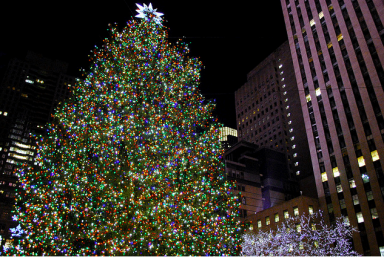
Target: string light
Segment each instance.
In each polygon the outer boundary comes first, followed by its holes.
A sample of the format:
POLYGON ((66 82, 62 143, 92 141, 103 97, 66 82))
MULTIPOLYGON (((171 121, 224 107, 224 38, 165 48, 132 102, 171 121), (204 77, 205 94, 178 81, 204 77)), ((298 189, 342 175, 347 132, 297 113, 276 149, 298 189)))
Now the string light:
POLYGON ((19 192, 14 217, 21 225, 20 230, 27 233, 16 240, 15 245, 9 252, 29 255, 235 255, 239 253, 239 240, 243 228, 237 218, 238 198, 229 191, 235 186, 224 178, 223 153, 219 140, 219 130, 221 126, 212 115, 215 105, 205 100, 198 90, 201 62, 188 56, 189 48, 182 40, 173 45, 167 41, 167 29, 159 21, 159 14, 149 6, 156 18, 129 21, 120 33, 115 25, 109 27, 111 35, 101 48, 96 47, 90 59, 91 67, 88 72, 84 72, 85 79, 72 86, 73 96, 58 107, 45 136, 38 139, 36 166, 24 165, 19 171, 19 176, 24 192, 19 192))

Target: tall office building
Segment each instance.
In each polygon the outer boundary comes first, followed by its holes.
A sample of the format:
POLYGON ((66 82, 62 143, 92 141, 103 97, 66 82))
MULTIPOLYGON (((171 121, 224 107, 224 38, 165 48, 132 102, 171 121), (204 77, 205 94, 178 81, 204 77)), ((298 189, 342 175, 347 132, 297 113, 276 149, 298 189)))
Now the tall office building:
POLYGON ((11 209, 14 202, 14 198, 15 190, 18 186, 17 179, 14 172, 17 165, 24 163, 33 164, 34 158, 36 152, 34 139, 29 134, 39 135, 43 135, 45 125, 50 119, 58 102, 69 95, 68 87, 75 82, 75 78, 65 74, 69 65, 60 61, 54 61, 43 57, 35 53, 29 52, 24 60, 14 59, 10 61, 0 85, 0 236, 4 239, 9 238, 9 229, 13 224, 11 218, 11 209))
POLYGON ((236 111, 237 119, 237 127, 239 140, 244 140, 256 144, 260 147, 272 149, 284 153, 286 157, 291 180, 298 180, 300 183, 300 189, 305 196, 317 197, 314 180, 307 139, 296 80, 288 41, 286 41, 250 72, 248 74, 246 83, 235 92, 236 111))
POLYGON ((359 252, 366 255, 379 255, 384 252, 384 239, 383 235, 384 221, 384 176, 382 168, 384 164, 384 72, 383 68, 384 62, 384 1, 377 0, 281 0, 301 103, 310 149, 320 206, 328 215, 329 221, 333 222, 336 216, 345 215, 347 221, 361 231, 353 237, 354 248, 359 252))

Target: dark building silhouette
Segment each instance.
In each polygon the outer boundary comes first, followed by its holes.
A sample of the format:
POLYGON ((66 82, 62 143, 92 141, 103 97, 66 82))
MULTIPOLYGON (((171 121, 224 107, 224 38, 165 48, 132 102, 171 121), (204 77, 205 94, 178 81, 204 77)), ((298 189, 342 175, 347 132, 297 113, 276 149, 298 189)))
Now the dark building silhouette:
POLYGON ((266 148, 260 148, 256 145, 245 141, 241 141, 227 149, 224 156, 227 178, 232 181, 236 181, 236 187, 233 192, 241 194, 241 201, 240 212, 242 220, 247 220, 247 216, 271 207, 299 195, 296 184, 289 179, 289 172, 287 168, 285 154, 266 148))
POLYGON ((4 240, 9 238, 9 228, 13 226, 11 218, 11 209, 14 203, 15 189, 19 187, 18 180, 15 173, 15 168, 24 163, 34 164, 34 157, 36 152, 35 139, 29 135, 44 135, 45 125, 50 119, 53 112, 59 101, 69 96, 69 87, 75 84, 75 78, 71 76, 66 75, 68 64, 57 60, 53 61, 35 53, 29 52, 24 60, 12 59, 6 69, 0 85, 0 234, 4 240))
POLYGON ((326 213, 331 224, 337 216, 347 216, 346 221, 359 229, 360 233, 355 234, 353 240, 355 249, 363 255, 384 255, 384 239, 383 235, 384 221, 384 174, 382 168, 384 164, 384 69, 384 2, 380 0, 281 0, 297 84, 310 150, 320 207, 326 213))
POLYGON ((289 178, 293 181, 298 181, 303 195, 317 197, 313 172, 308 143, 295 75, 288 40, 277 49, 248 73, 247 82, 239 89, 235 93, 238 136, 240 140, 245 140, 256 144, 263 147, 284 153, 287 160, 287 167, 289 171, 289 178))

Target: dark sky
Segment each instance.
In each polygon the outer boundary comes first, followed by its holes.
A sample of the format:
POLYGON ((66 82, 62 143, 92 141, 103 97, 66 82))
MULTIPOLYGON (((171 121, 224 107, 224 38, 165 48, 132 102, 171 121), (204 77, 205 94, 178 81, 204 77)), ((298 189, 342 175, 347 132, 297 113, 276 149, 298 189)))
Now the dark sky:
MULTIPOLYGON (((217 105, 217 115, 222 123, 235 128, 235 115, 234 92, 246 82, 246 76, 254 67, 287 39, 283 17, 279 0, 232 1, 225 3, 225 1, 195 0, 196 1, 153 0, 152 5, 158 11, 164 13, 165 26, 169 28, 169 34, 170 40, 185 37, 184 41, 188 43, 193 57, 200 57, 205 67, 202 71, 200 89, 207 99, 216 99, 217 105)), ((82 0, 74 1, 9 1, 1 1, 0 30, 0 62, 10 57, 24 58, 28 49, 42 54, 46 57, 67 61, 70 65, 70 74, 79 76, 79 68, 89 68, 88 55, 95 45, 100 46, 103 38, 108 37, 107 24, 117 22, 121 28, 136 14, 136 1, 125 0, 91 1, 82 0)), ((150 2, 137 2, 141 4, 150 2)))

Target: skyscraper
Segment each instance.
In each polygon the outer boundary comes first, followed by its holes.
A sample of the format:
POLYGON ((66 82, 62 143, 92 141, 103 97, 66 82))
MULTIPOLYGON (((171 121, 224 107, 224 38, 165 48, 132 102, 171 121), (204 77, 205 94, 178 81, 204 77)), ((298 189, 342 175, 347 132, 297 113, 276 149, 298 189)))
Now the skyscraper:
POLYGON ((68 88, 75 83, 75 78, 71 76, 66 75, 68 64, 57 60, 53 61, 35 53, 29 52, 24 60, 14 59, 10 61, 0 85, 0 235, 4 238, 9 238, 9 229, 12 224, 11 217, 11 210, 14 200, 15 189, 18 187, 17 178, 14 172, 16 167, 23 163, 27 163, 33 164, 34 158, 36 152, 34 139, 30 137, 30 134, 41 135, 44 133, 44 126, 50 119, 53 112, 59 101, 68 96, 69 92, 68 88))
POLYGON ((314 180, 307 139, 294 70, 288 41, 286 41, 252 70, 248 74, 246 83, 235 92, 237 127, 239 140, 244 140, 256 144, 260 147, 272 149, 284 153, 286 157, 291 180, 300 182, 300 189, 304 195, 317 197, 314 180))
POLYGON ((380 255, 380 251, 384 253, 384 239, 383 235, 384 221, 384 176, 382 168, 384 164, 384 100, 384 72, 383 68, 384 60, 384 3, 380 0, 281 0, 300 98, 310 149, 320 206, 328 215, 329 221, 333 222, 336 216, 344 215, 347 221, 361 231, 353 237, 354 247, 358 252, 368 255, 380 255))

